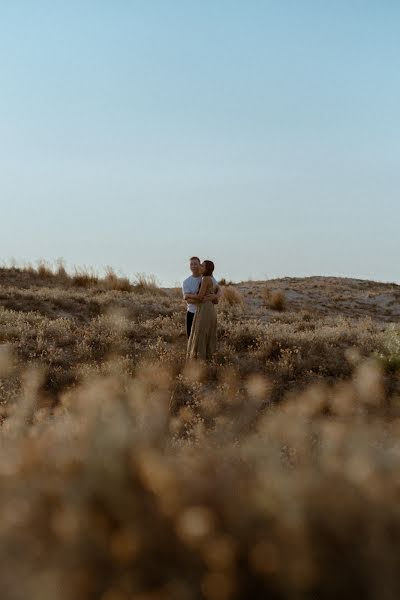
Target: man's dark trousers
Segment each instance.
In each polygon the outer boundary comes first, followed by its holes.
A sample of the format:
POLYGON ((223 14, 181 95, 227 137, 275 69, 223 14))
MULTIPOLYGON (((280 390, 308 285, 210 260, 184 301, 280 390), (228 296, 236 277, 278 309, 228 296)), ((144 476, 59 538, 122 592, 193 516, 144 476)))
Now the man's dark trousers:
POLYGON ((189 311, 187 311, 186 318, 186 323, 187 337, 189 338, 190 336, 192 325, 195 314, 189 311))

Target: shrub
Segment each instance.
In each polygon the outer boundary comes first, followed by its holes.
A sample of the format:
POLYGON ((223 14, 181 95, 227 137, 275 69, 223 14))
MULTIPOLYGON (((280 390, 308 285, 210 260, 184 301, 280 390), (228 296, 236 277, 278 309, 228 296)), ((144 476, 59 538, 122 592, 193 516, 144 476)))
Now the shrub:
POLYGON ((399 325, 391 324, 385 334, 385 340, 383 352, 378 355, 381 362, 386 372, 396 372, 400 371, 400 329, 399 325))
POLYGON ((65 268, 64 262, 60 258, 57 262, 57 266, 56 275, 61 281, 66 281, 70 278, 65 268))
POLYGON ((43 260, 39 260, 37 268, 37 272, 40 278, 45 279, 49 279, 54 278, 54 274, 52 270, 50 265, 45 261, 43 260))
POLYGON ((164 291, 160 289, 159 284, 157 278, 153 275, 147 275, 144 273, 137 273, 133 288, 135 292, 142 293, 149 293, 154 294, 165 295, 164 291))
POLYGON ((75 269, 75 272, 71 279, 73 286, 80 287, 84 288, 96 286, 98 285, 99 279, 97 275, 93 271, 89 271, 85 269, 75 269))
POLYGON ((262 296, 263 302, 266 307, 280 312, 286 309, 286 296, 282 290, 272 291, 265 287, 262 291, 262 296))
POLYGON ((112 267, 107 267, 106 271, 106 275, 104 279, 104 282, 107 289, 119 291, 131 292, 135 288, 131 283, 127 277, 121 277, 117 275, 112 267))
POLYGON ((222 297, 220 301, 220 305, 222 309, 230 307, 235 307, 244 308, 244 300, 240 292, 236 288, 229 285, 230 286, 224 286, 222 290, 222 297))

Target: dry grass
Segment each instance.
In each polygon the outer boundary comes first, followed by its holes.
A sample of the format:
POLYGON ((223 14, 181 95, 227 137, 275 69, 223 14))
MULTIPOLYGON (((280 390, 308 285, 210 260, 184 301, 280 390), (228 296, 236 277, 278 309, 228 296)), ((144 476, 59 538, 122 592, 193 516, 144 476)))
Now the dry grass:
POLYGON ((228 309, 232 307, 244 308, 244 301, 242 296, 240 292, 234 287, 230 285, 227 285, 222 287, 222 295, 220 303, 222 309, 228 309))
POLYGON ((319 314, 304 309, 277 313, 266 323, 236 309, 246 301, 219 306, 219 342, 214 364, 196 369, 184 367, 186 339, 181 297, 173 293, 158 295, 151 285, 130 292, 98 285, 77 288, 21 270, 0 270, 0 513, 0 549, 1 597, 5 600, 154 600, 244 600, 261 598, 319 600, 367 598, 397 600, 400 593, 399 433, 400 427, 400 328, 396 323, 384 328, 378 319, 319 314))
POLYGON ((38 264, 37 268, 37 272, 40 278, 45 279, 53 278, 54 277, 54 273, 52 270, 51 266, 47 263, 45 261, 41 260, 38 264))
POLYGON ((94 271, 90 271, 85 269, 75 269, 75 273, 71 278, 71 282, 73 286, 84 288, 92 287, 98 285, 99 281, 99 277, 94 271))
POLYGON ((69 285, 74 287, 83 288, 96 288, 124 292, 153 293, 161 295, 166 294, 160 288, 157 280, 155 276, 142 273, 137 274, 133 284, 128 277, 123 276, 119 276, 111 266, 106 266, 104 277, 100 277, 94 270, 86 267, 75 268, 73 275, 68 274, 63 261, 60 258, 53 267, 49 262, 42 260, 38 261, 37 268, 30 265, 21 268, 14 265, 10 268, 2 270, 30 276, 32 284, 36 278, 36 283, 60 285, 65 287, 69 285))
POLYGON ((143 293, 149 293, 163 295, 165 294, 163 290, 160 287, 156 277, 153 275, 147 275, 143 273, 136 273, 136 279, 134 283, 134 288, 136 292, 143 293))
POLYGON ((69 279, 69 276, 65 267, 65 265, 61 258, 57 261, 56 268, 56 273, 55 271, 56 276, 60 281, 65 282, 69 279))
POLYGON ((104 282, 107 289, 120 291, 129 292, 133 291, 134 287, 128 278, 123 276, 122 277, 117 275, 112 267, 107 267, 106 271, 106 275, 104 279, 104 282))
POLYGON ((271 290, 268 288, 263 288, 262 292, 262 298, 265 306, 270 309, 275 310, 280 312, 286 310, 286 296, 282 290, 271 290))

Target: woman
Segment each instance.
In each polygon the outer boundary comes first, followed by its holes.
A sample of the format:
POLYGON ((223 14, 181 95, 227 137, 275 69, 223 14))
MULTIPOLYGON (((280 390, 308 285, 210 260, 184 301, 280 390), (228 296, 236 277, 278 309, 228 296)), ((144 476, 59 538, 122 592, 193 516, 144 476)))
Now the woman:
POLYGON ((214 269, 214 263, 209 260, 205 260, 200 266, 200 270, 202 277, 198 293, 190 295, 188 299, 194 301, 197 305, 197 307, 187 348, 187 360, 194 359, 210 360, 216 349, 217 333, 217 315, 215 307, 212 300, 208 300, 207 296, 214 293, 214 289, 215 285, 212 277, 214 269))

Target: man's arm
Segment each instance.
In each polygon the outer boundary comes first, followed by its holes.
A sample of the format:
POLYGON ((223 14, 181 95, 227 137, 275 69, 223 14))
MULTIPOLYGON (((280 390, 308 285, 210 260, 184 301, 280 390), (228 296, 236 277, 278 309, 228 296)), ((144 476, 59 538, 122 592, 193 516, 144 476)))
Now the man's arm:
POLYGON ((201 302, 201 300, 197 294, 193 294, 187 293, 189 294, 185 294, 184 297, 185 301, 196 304, 201 302))
POLYGON ((208 285, 208 282, 209 278, 205 277, 204 277, 200 286, 199 292, 197 294, 189 293, 184 293, 184 298, 186 302, 191 303, 197 304, 202 303, 207 296, 206 295, 206 289, 208 285))

